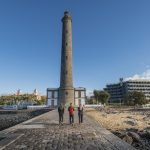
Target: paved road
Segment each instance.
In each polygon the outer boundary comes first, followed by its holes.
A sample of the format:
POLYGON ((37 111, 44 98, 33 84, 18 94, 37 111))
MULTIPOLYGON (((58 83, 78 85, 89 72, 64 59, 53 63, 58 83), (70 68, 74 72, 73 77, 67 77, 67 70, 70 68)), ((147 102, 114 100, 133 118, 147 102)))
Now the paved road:
POLYGON ((78 123, 78 117, 76 112, 75 117, 75 122, 74 126, 69 125, 68 111, 65 111, 64 124, 65 125, 59 126, 58 123, 58 117, 57 110, 54 110, 32 119, 11 128, 7 129, 2 132, 0 132, 0 149, 11 150, 21 150, 19 149, 26 150, 136 150, 128 144, 123 141, 105 129, 101 127, 93 120, 87 116, 85 114, 84 119, 84 123, 80 125, 78 123))

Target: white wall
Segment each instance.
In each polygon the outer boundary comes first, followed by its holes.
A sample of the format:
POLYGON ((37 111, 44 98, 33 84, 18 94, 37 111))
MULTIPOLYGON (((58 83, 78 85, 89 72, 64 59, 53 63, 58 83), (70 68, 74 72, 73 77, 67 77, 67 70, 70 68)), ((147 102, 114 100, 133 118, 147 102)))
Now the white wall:
POLYGON ((81 97, 85 97, 85 95, 84 91, 81 91, 81 97))
POLYGON ((78 99, 75 99, 75 105, 79 106, 77 105, 80 105, 78 103, 78 99))
POLYGON ((82 98, 81 100, 81 104, 84 105, 85 105, 85 98, 82 98))
POLYGON ((50 106, 51 106, 52 102, 52 100, 54 100, 54 106, 57 106, 57 101, 59 100, 56 99, 48 99, 47 105, 50 106))
POLYGON ((78 98, 78 91, 75 91, 75 98, 78 98))
POLYGON ((76 98, 75 101, 75 105, 79 106, 80 101, 82 105, 85 105, 85 98, 76 98))
POLYGON ((47 105, 50 106, 51 106, 51 99, 48 99, 47 105))
POLYGON ((58 92, 56 90, 54 93, 54 97, 57 98, 58 98, 58 92))
POLYGON ((54 100, 54 105, 57 106, 57 99, 54 100))

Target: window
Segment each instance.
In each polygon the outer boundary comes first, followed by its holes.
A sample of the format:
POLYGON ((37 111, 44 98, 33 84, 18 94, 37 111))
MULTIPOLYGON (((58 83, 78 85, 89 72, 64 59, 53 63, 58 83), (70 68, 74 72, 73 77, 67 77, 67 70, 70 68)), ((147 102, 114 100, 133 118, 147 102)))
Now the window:
POLYGON ((67 72, 66 70, 65 74, 69 73, 67 72))
POLYGON ((81 98, 81 91, 78 91, 78 97, 81 98))
POLYGON ((52 91, 52 98, 54 98, 54 91, 52 91))
POLYGON ((68 58, 68 56, 66 56, 66 61, 68 58))
POLYGON ((67 95, 68 95, 68 92, 64 93, 67 95))
POLYGON ((66 43, 66 47, 68 44, 69 43, 66 43))

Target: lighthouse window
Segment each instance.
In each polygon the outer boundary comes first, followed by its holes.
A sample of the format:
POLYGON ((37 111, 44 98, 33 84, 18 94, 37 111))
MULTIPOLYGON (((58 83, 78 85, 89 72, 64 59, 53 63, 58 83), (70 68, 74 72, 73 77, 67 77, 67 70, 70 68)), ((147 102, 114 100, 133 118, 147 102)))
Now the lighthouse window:
POLYGON ((68 44, 69 43, 66 43, 66 47, 68 44))
POLYGON ((68 58, 68 56, 66 56, 66 61, 68 58))
POLYGON ((68 33, 68 30, 66 30, 66 33, 68 33))
POLYGON ((67 74, 69 72, 66 71, 65 73, 67 74))
POLYGON ((67 95, 68 95, 68 92, 64 93, 67 95))

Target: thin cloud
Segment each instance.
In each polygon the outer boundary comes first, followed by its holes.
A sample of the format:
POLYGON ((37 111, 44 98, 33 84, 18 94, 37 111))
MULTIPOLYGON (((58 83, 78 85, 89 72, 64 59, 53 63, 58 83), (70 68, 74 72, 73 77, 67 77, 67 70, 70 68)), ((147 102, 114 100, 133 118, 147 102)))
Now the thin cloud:
POLYGON ((150 69, 146 70, 144 73, 140 74, 135 74, 135 75, 131 77, 125 78, 126 82, 128 80, 150 80, 150 69))

